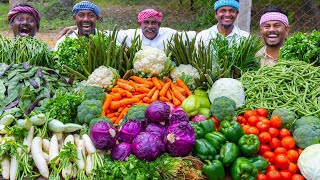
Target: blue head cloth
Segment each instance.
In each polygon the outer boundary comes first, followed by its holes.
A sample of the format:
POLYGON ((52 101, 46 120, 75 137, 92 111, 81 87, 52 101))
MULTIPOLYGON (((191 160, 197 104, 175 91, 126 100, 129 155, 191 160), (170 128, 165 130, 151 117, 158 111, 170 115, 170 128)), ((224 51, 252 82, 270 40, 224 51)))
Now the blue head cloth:
POLYGON ((74 16, 78 11, 83 10, 90 10, 94 12, 97 16, 100 16, 100 11, 98 7, 94 4, 88 1, 84 1, 80 2, 74 5, 73 10, 72 9, 74 16))
POLYGON ((227 6, 234 7, 238 12, 240 7, 240 6, 238 1, 234 0, 217 0, 214 5, 214 9, 215 11, 221 7, 223 6, 227 6))

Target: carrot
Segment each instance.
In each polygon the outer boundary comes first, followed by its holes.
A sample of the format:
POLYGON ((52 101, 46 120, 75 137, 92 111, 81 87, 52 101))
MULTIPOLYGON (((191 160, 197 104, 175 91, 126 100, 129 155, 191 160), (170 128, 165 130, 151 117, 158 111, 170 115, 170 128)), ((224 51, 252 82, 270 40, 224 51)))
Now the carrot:
POLYGON ((149 86, 145 84, 140 84, 136 83, 136 86, 137 84, 138 88, 143 87, 149 88, 149 86))
POLYGON ((139 91, 139 88, 136 83, 131 80, 129 80, 129 85, 133 86, 135 90, 135 91, 139 91))
POLYGON ((115 117, 115 114, 114 113, 110 113, 105 115, 107 116, 105 117, 111 118, 115 117))
POLYGON ((162 88, 159 93, 160 96, 165 96, 166 94, 166 93, 170 87, 170 82, 167 82, 162 88))
POLYGON ((159 95, 159 90, 156 90, 152 96, 151 99, 152 103, 153 102, 157 100, 159 95))
POLYGON ((162 88, 165 84, 166 83, 161 80, 159 80, 161 86, 162 88))
POLYGON ((118 100, 122 99, 122 97, 119 93, 115 93, 111 92, 108 94, 112 95, 114 100, 118 100))
POLYGON ((125 116, 126 113, 127 115, 129 108, 127 107, 125 108, 124 108, 114 123, 117 124, 119 123, 121 119, 125 116))
POLYGON ((182 82, 184 81, 179 78, 177 78, 176 81, 177 85, 182 88, 185 89, 186 92, 188 96, 192 94, 192 93, 188 87, 184 82, 182 82))
POLYGON ((110 110, 114 110, 118 109, 121 105, 119 101, 112 101, 109 107, 110 110))
POLYGON ((168 82, 172 82, 172 80, 171 79, 167 77, 163 77, 163 81, 167 83, 168 82))
POLYGON ((117 85, 119 85, 119 87, 120 87, 131 92, 135 91, 134 87, 126 83, 120 82, 118 80, 117 85))
POLYGON ((127 80, 122 79, 118 79, 117 82, 121 82, 127 84, 129 84, 129 81, 127 80))
POLYGON ((173 95, 172 96, 173 100, 173 104, 176 106, 177 106, 181 105, 181 101, 173 95))
POLYGON ((162 86, 161 86, 160 82, 157 77, 152 77, 151 79, 155 87, 159 90, 160 90, 162 86))
POLYGON ((151 99, 147 97, 144 97, 143 100, 145 103, 150 104, 152 103, 151 99))
POLYGON ((146 84, 150 87, 148 88, 151 88, 153 87, 153 83, 152 82, 140 77, 136 76, 131 76, 130 78, 134 80, 136 82, 142 84, 146 84))
POLYGON ((123 88, 117 87, 117 88, 113 87, 112 90, 113 93, 117 93, 123 88))
POLYGON ((169 89, 167 92, 165 97, 169 99, 171 102, 172 98, 172 91, 169 89))
POLYGON ((145 93, 149 93, 151 90, 149 88, 145 87, 139 87, 139 92, 145 93))
POLYGON ((165 102, 169 102, 171 101, 167 98, 162 96, 158 98, 160 99, 158 100, 165 102))
POLYGON ((173 97, 174 96, 181 102, 185 99, 187 98, 178 91, 173 83, 171 83, 171 88, 173 93, 173 97))
POLYGON ((110 118, 110 119, 114 124, 117 119, 117 117, 114 117, 110 118))
POLYGON ((139 98, 141 100, 148 95, 146 94, 148 93, 144 93, 142 94, 134 95, 133 98, 139 98))
POLYGON ((157 89, 158 88, 154 87, 148 92, 147 97, 151 98, 154 93, 157 89))
POLYGON ((140 101, 140 99, 138 98, 125 98, 119 101, 120 105, 120 106, 124 106, 132 104, 140 101))
POLYGON ((138 105, 142 105, 149 106, 149 104, 142 101, 135 104, 138 105))
POLYGON ((121 113, 121 111, 126 107, 121 107, 123 106, 119 107, 117 112, 121 113))
MULTIPOLYGON (((113 113, 113 111, 109 109, 106 109, 105 112, 105 114, 113 113)), ((111 102, 110 101, 110 103, 111 103, 111 102)))
POLYGON ((177 86, 175 86, 178 91, 185 96, 187 96, 187 93, 185 89, 181 87, 177 86))
POLYGON ((111 103, 112 99, 113 101, 113 96, 108 94, 106 94, 106 98, 103 104, 103 109, 105 112, 106 114, 106 111, 109 107, 111 103))

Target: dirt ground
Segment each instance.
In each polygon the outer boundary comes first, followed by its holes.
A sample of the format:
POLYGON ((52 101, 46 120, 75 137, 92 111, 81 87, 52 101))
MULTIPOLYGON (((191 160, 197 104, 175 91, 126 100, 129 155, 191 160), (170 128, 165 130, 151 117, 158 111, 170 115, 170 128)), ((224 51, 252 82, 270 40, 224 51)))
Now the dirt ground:
MULTIPOLYGON (((35 37, 40 40, 48 44, 50 46, 48 47, 54 48, 55 44, 58 39, 60 31, 58 30, 55 31, 57 32, 41 32, 41 31, 37 33, 35 37)), ((0 32, 1 35, 4 36, 11 38, 13 37, 13 33, 8 31, 9 32, 3 31, 5 32, 0 32)))

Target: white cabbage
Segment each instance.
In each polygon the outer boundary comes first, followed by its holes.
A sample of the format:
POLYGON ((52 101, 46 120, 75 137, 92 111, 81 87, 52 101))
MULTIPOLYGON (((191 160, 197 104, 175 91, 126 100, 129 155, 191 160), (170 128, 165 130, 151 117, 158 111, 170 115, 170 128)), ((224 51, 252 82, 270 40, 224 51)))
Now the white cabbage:
POLYGON ((235 101, 236 105, 237 109, 238 108, 244 105, 245 101, 245 96, 244 89, 241 82, 238 80, 230 78, 221 78, 214 82, 214 83, 208 93, 209 95, 210 102, 212 103, 214 99, 218 97, 225 96, 235 101))
POLYGON ((304 179, 313 180, 319 180, 320 178, 320 168, 319 164, 320 160, 320 144, 313 144, 304 149, 299 157, 298 162, 298 166, 302 175, 306 178, 304 179))

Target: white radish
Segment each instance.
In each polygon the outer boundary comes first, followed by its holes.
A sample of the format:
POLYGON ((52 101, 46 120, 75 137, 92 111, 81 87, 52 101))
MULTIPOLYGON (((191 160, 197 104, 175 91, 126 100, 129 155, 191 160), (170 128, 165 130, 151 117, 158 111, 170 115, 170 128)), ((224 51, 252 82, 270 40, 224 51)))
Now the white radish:
POLYGON ((78 169, 82 169, 81 170, 85 168, 85 164, 84 157, 85 159, 85 154, 83 154, 84 142, 82 139, 80 139, 77 145, 77 161, 78 169))
POLYGON ((88 154, 86 160, 86 174, 89 175, 92 173, 93 167, 92 158, 92 154, 88 154))
POLYGON ((1 125, 0 123, 0 134, 7 134, 7 131, 5 129, 5 125, 1 125))
POLYGON ((49 170, 45 159, 43 154, 42 147, 42 138, 40 137, 36 137, 32 140, 31 151, 34 162, 40 173, 43 177, 48 178, 49 176, 49 170))
POLYGON ((56 136, 58 141, 61 141, 59 140, 63 139, 63 133, 59 132, 61 133, 54 133, 56 136))
POLYGON ((9 179, 10 177, 10 159, 6 157, 6 158, 3 159, 1 163, 2 175, 3 178, 5 179, 9 179))
POLYGON ((88 154, 92 154, 96 152, 97 151, 92 141, 91 142, 91 138, 86 134, 84 134, 83 133, 82 138, 84 141, 86 149, 88 153, 88 154))
POLYGON ((49 152, 50 145, 50 141, 47 139, 43 139, 42 146, 42 147, 45 152, 49 152))
POLYGON ((31 145, 33 139, 35 128, 33 125, 29 130, 28 133, 27 137, 25 138, 23 144, 26 145, 27 145, 27 153, 31 152, 30 151, 31 145))
POLYGON ((43 155, 47 163, 48 164, 50 160, 49 155, 45 152, 43 152, 43 155))
MULTIPOLYGON (((58 140, 56 134, 54 134, 51 139, 50 141, 49 154, 49 159, 50 161, 59 155, 59 151, 58 140)), ((57 162, 55 163, 58 163, 58 159, 57 162)))
POLYGON ((67 167, 62 169, 62 172, 61 173, 63 178, 66 179, 71 179, 69 178, 73 176, 73 167, 71 162, 69 162, 67 167))
POLYGON ((82 137, 78 134, 74 134, 75 145, 77 146, 79 142, 79 141, 81 138, 82 137))
POLYGON ((73 166, 73 174, 72 178, 75 179, 76 179, 77 174, 77 170, 76 166, 73 166))
POLYGON ((69 142, 71 142, 71 144, 74 144, 74 136, 71 134, 67 136, 64 141, 64 145, 65 145, 69 142))
POLYGON ((10 169, 10 180, 16 180, 17 173, 18 167, 18 163, 15 155, 14 154, 11 158, 10 169))

